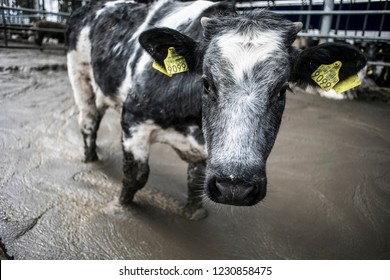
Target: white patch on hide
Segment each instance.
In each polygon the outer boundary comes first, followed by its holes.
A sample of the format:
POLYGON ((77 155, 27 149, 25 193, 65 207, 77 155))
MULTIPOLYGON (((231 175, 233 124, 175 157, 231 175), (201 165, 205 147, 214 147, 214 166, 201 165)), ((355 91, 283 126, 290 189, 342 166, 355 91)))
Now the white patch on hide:
POLYGON ((107 9, 114 7, 115 7, 115 5, 123 3, 136 3, 135 1, 129 0, 116 0, 118 1, 114 1, 106 2, 103 6, 103 8, 97 11, 95 17, 96 20, 103 12, 107 11, 107 9))
POLYGON ((122 141, 123 149, 127 152, 131 152, 133 155, 136 161, 146 162, 149 159, 151 141, 150 138, 152 132, 158 128, 152 121, 147 121, 135 127, 130 127, 130 132, 131 138, 126 138, 123 134, 122 141))
POLYGON ((94 94, 90 83, 91 63, 90 51, 91 45, 89 38, 90 27, 87 26, 81 30, 76 46, 76 50, 73 50, 67 53, 67 61, 68 73, 76 104, 80 112, 79 117, 79 123, 80 127, 88 127, 88 122, 87 118, 94 115, 96 111, 96 107, 94 103, 94 94))
POLYGON ((185 7, 181 7, 179 6, 175 9, 170 12, 170 14, 160 20, 156 25, 158 27, 168 27, 174 29, 185 23, 194 21, 204 10, 216 4, 215 2, 203 1, 196 1, 185 7))
MULTIPOLYGON (((137 31, 133 34, 128 43, 134 42, 132 55, 130 57, 127 63, 126 70, 126 76, 118 90, 118 94, 123 103, 127 96, 132 86, 133 74, 131 70, 131 65, 135 64, 135 59, 139 48, 141 48, 140 43, 139 45, 138 39, 139 35, 148 28, 150 27, 150 22, 153 17, 156 13, 167 1, 160 1, 151 6, 145 19, 143 23, 138 27, 137 31)), ((140 63, 138 62, 135 70, 136 74, 139 68, 144 69, 146 66, 139 67, 140 63)), ((144 51, 142 55, 143 56, 147 53, 144 51)))
POLYGON ((206 159, 207 157, 207 152, 205 146, 198 143, 192 135, 185 136, 173 129, 163 129, 152 121, 149 120, 135 127, 130 128, 131 137, 127 138, 123 136, 122 142, 124 150, 133 154, 135 160, 143 162, 147 161, 149 157, 151 144, 156 143, 162 143, 170 145, 184 155, 187 160, 194 162, 206 159))

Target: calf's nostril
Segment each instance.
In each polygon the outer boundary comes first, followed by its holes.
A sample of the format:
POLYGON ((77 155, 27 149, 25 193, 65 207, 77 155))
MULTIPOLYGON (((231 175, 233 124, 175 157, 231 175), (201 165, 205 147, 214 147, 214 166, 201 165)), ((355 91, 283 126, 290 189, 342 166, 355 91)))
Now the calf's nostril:
POLYGON ((243 187, 238 187, 238 192, 243 199, 244 199, 250 195, 255 191, 255 186, 247 186, 243 187))
POLYGON ((217 180, 215 179, 211 179, 208 184, 208 189, 210 193, 216 196, 219 195, 221 195, 220 191, 217 185, 217 180))
POLYGON ((216 190, 220 196, 222 194, 225 192, 226 186, 223 184, 224 183, 217 180, 215 182, 216 190))

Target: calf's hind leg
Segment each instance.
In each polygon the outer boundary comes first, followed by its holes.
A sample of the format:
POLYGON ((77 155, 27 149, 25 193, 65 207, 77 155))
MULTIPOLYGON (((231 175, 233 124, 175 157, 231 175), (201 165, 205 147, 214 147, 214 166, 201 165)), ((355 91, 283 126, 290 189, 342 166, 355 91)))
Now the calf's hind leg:
POLYGON ((93 162, 99 160, 96 151, 96 144, 97 132, 99 128, 101 120, 104 115, 105 109, 100 110, 102 111, 97 111, 92 114, 84 114, 80 112, 80 127, 83 138, 84 144, 84 157, 85 155, 84 162, 93 162))
POLYGON ((104 105, 97 107, 96 102, 96 96, 91 85, 90 68, 89 63, 78 62, 78 57, 76 52, 72 52, 68 54, 68 72, 73 91, 76 104, 79 110, 79 126, 83 137, 84 145, 84 162, 90 162, 97 161, 98 157, 96 151, 96 141, 97 133, 102 118, 106 110, 104 105))

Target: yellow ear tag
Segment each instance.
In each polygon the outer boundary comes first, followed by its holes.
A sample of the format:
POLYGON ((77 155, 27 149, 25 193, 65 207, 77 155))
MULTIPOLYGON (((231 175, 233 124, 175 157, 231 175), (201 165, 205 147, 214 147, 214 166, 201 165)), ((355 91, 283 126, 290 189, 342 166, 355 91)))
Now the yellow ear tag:
POLYGON ((168 76, 168 77, 172 77, 172 74, 169 74, 164 67, 160 65, 157 61, 153 61, 152 67, 158 71, 168 76))
POLYGON ((334 86, 334 91, 335 89, 336 93, 340 93, 344 92, 361 84, 361 82, 357 74, 355 74, 342 81, 338 83, 334 86))
POLYGON ((175 49, 171 46, 168 50, 168 54, 165 60, 164 61, 165 68, 169 74, 176 74, 188 71, 188 66, 184 57, 176 53, 175 49))
POLYGON ((333 63, 328 65, 320 65, 317 69, 311 76, 311 77, 323 90, 328 91, 334 87, 339 81, 339 71, 342 65, 342 61, 337 61, 333 63))

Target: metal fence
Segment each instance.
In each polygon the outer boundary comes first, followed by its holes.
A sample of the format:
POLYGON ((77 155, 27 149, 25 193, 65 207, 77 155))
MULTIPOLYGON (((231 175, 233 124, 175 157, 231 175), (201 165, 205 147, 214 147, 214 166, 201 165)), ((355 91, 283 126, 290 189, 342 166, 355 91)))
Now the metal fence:
MULTIPOLYGON (((256 8, 267 8, 294 21, 300 21, 304 23, 304 29, 298 34, 302 37, 309 37, 323 41, 332 40, 346 40, 352 43, 359 42, 379 42, 390 43, 390 0, 271 0, 249 1, 234 1, 238 10, 242 12, 256 8)), ((0 47, 37 47, 32 43, 24 45, 21 43, 27 43, 27 37, 37 36, 37 32, 43 32, 47 35, 64 32, 63 29, 39 27, 33 23, 38 21, 65 22, 73 9, 85 4, 88 0, 73 0, 66 2, 62 0, 46 0, 46 6, 44 0, 33 0, 19 1, 20 3, 29 2, 35 3, 33 8, 26 8, 13 5, 9 0, 1 0, 0 33, 0 47), (48 3, 57 3, 57 10, 49 9, 48 3), (65 9, 63 3, 67 3, 66 12, 60 11, 65 9)), ((48 46, 44 43, 40 48, 48 46)), ((146 0, 138 0, 144 2, 146 0)))
POLYGON ((64 49, 63 43, 63 39, 58 40, 51 44, 48 43, 50 38, 64 38, 65 24, 71 13, 70 12, 85 3, 85 1, 75 0, 63 1, 65 0, 1 0, 0 13, 0 48, 28 48, 51 49, 64 49))
POLYGON ((268 8, 294 21, 300 21, 304 23, 304 28, 299 35, 305 37, 310 37, 321 38, 325 40, 348 40, 352 42, 361 41, 390 42, 390 7, 389 0, 303 0, 297 1, 270 0, 266 1, 237 2, 237 8, 242 11, 258 8, 268 8))

